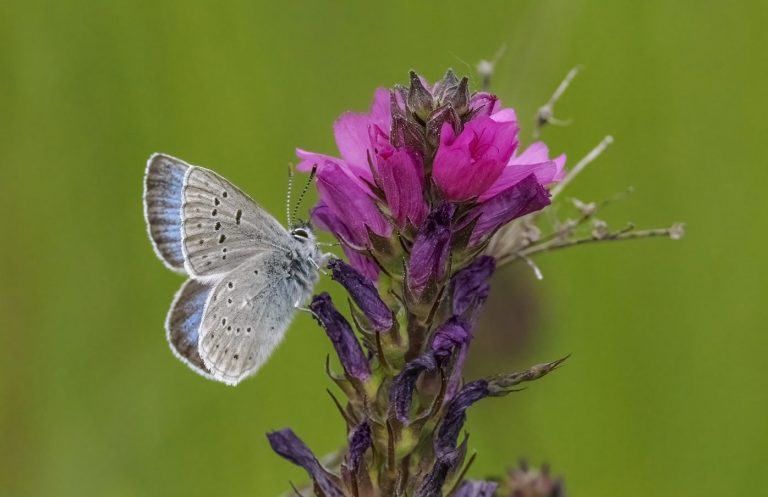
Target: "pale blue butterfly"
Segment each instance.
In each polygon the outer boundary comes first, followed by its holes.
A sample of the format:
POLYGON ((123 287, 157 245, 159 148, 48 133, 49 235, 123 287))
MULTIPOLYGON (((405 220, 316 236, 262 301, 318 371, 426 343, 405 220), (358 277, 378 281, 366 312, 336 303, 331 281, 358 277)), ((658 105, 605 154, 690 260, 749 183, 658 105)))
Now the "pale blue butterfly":
POLYGON ((319 268, 327 256, 321 252, 309 226, 303 225, 285 228, 246 194, 213 171, 192 165, 167 155, 155 154, 149 158, 144 183, 144 210, 150 238, 157 254, 167 267, 190 277, 176 294, 166 320, 167 339, 174 354, 194 371, 205 377, 233 385, 254 374, 267 359, 281 341, 297 307, 308 299, 319 276, 319 268))

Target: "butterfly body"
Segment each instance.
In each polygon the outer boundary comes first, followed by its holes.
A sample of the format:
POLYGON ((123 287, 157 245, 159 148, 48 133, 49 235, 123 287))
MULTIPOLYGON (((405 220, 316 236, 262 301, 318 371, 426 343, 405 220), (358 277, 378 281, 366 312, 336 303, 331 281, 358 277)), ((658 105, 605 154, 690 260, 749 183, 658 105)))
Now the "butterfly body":
POLYGON ((254 374, 281 341, 297 307, 308 299, 319 277, 319 267, 325 259, 308 225, 286 229, 244 193, 213 171, 188 164, 167 155, 155 154, 149 159, 145 179, 144 208, 150 238, 157 254, 168 267, 189 277, 175 297, 166 320, 167 337, 174 354, 196 372, 206 377, 233 385, 254 374))

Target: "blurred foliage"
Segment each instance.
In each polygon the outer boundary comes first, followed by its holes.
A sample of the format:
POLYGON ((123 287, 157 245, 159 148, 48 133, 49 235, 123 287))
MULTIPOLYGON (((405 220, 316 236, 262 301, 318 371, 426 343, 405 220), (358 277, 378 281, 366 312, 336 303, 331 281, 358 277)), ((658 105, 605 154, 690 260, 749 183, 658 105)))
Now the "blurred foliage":
POLYGON ((497 304, 519 293, 533 305, 511 307, 507 323, 527 322, 526 340, 509 340, 504 325, 480 331, 472 371, 476 375, 574 354, 567 367, 512 397, 485 401, 470 413, 471 446, 480 454, 469 475, 500 474, 520 456, 549 461, 574 495, 747 495, 763 487, 757 477, 768 458, 766 294, 765 161, 768 5, 764 2, 527 0, 472 2, 296 2, 71 1, 7 0, 0 4, 0 199, 7 226, 0 249, 0 494, 11 496, 277 495, 304 475, 270 452, 263 433, 289 424, 321 454, 339 446, 344 429, 324 390, 330 384, 321 373, 328 343, 307 316, 299 316, 285 343, 257 377, 234 389, 200 379, 171 357, 161 330, 166 309, 181 279, 163 268, 146 239, 140 200, 144 162, 151 152, 164 151, 213 168, 240 185, 282 219, 287 165, 296 146, 333 153, 331 122, 343 109, 365 110, 375 87, 402 82, 413 67, 434 80, 450 65, 462 73, 505 43, 508 48, 494 79, 494 89, 528 121, 572 65, 585 66, 557 109, 560 116, 575 118, 572 127, 547 129, 543 138, 574 161, 610 132, 617 143, 566 192, 585 200, 601 200, 634 185, 636 194, 612 208, 607 218, 617 225, 629 220, 648 227, 687 221, 689 234, 683 241, 653 240, 579 248, 539 258, 546 279, 537 283, 528 271, 509 268, 498 277, 521 279, 497 285, 518 290, 494 295, 497 304))

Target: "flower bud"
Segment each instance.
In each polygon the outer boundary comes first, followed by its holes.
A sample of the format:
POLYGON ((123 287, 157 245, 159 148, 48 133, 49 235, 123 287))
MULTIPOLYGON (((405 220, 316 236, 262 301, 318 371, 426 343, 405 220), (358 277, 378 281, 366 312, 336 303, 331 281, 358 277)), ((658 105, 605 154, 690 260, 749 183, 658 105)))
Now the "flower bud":
POLYGON ((468 84, 468 78, 464 76, 454 91, 450 95, 446 95, 444 103, 450 103, 459 116, 463 116, 470 110, 470 94, 468 84))
MULTIPOLYGON (((502 497, 565 497, 565 491, 562 478, 552 478, 549 473, 549 468, 545 464, 539 471, 529 467, 527 463, 521 462, 518 467, 510 470, 506 479, 502 484, 502 488, 499 494, 502 497)), ((456 493, 456 497, 460 495, 456 493)))
POLYGON ((396 114, 393 112, 392 124, 390 138, 392 145, 398 148, 405 148, 419 154, 423 154, 426 147, 425 137, 421 126, 413 120, 408 119, 402 114, 396 114))
POLYGON ((396 150, 387 156, 377 155, 378 185, 384 193, 387 205, 396 223, 401 229, 405 229, 409 224, 414 227, 419 227, 426 217, 428 208, 424 198, 424 183, 423 164, 421 156, 406 149, 396 150))
POLYGON ((446 100, 447 95, 451 95, 459 85, 459 81, 452 69, 448 69, 444 77, 433 85, 432 92, 434 98, 441 104, 446 100))
POLYGON ((464 480, 453 495, 453 497, 493 497, 494 493, 498 487, 498 483, 490 481, 472 480, 464 480))
POLYGON ((495 269, 495 258, 488 256, 481 256, 468 266, 455 274, 452 279, 452 297, 453 315, 462 316, 466 314, 472 316, 476 315, 479 308, 485 300, 490 289, 488 281, 495 269))
POLYGON ((402 370, 393 380, 390 390, 389 409, 396 419, 403 424, 408 424, 411 404, 416 382, 421 374, 426 371, 431 371, 435 369, 436 365, 434 357, 430 354, 425 354, 407 363, 402 370))
POLYGON ((450 357, 455 349, 468 343, 471 337, 469 327, 469 325, 457 317, 454 316, 436 330, 433 335, 430 345, 432 352, 437 359, 444 360, 450 357))
POLYGON ((272 448, 277 454, 297 465, 305 469, 314 482, 315 485, 324 497, 344 497, 344 493, 340 488, 339 481, 325 469, 306 445, 295 434, 292 430, 286 428, 282 430, 276 431, 268 434, 267 437, 272 448))
POLYGON ((435 454, 440 454, 452 451, 456 448, 458 436, 466 420, 466 410, 474 403, 486 397, 490 394, 487 381, 483 379, 479 379, 466 384, 461 389, 458 394, 447 404, 443 418, 437 432, 434 442, 435 454))
POLYGON ((443 204, 427 216, 414 241, 408 263, 408 286, 412 294, 419 297, 430 284, 434 285, 445 278, 450 255, 451 221, 454 207, 448 204, 443 204))
POLYGON ((439 146, 441 132, 444 124, 448 123, 453 134, 456 135, 461 131, 461 119, 454 109, 451 105, 445 105, 434 111, 429 117, 426 123, 426 136, 427 142, 433 147, 439 146))
POLYGON ((447 452, 438 454, 435 462, 431 470, 424 477, 415 494, 416 497, 443 497, 442 488, 444 483, 449 474, 455 467, 461 463, 461 453, 457 450, 447 452))
POLYGON ((347 455, 347 463, 352 474, 356 474, 365 453, 372 446, 372 434, 370 426, 367 421, 363 421, 351 431, 348 438, 349 451, 347 455))
POLYGON ((408 107, 412 113, 419 117, 422 121, 426 121, 433 108, 433 97, 429 90, 425 88, 420 78, 416 72, 410 71, 410 86, 408 91, 407 102, 408 107))
POLYGON ((347 375, 362 381, 368 380, 371 373, 368 361, 353 331, 346 319, 336 310, 329 295, 325 292, 314 297, 309 307, 315 318, 321 325, 332 342, 341 363, 347 375))
POLYGON ((392 312, 381 299, 373 283, 350 265, 335 257, 328 262, 328 266, 332 273, 332 279, 344 286, 352 299, 368 320, 374 331, 381 332, 391 329, 393 322, 392 312))
POLYGON ((488 379, 487 384, 488 395, 495 396, 503 396, 515 390, 513 388, 521 383, 533 381, 544 376, 558 368, 570 356, 566 356, 562 358, 554 361, 533 366, 521 372, 511 373, 498 375, 488 379))

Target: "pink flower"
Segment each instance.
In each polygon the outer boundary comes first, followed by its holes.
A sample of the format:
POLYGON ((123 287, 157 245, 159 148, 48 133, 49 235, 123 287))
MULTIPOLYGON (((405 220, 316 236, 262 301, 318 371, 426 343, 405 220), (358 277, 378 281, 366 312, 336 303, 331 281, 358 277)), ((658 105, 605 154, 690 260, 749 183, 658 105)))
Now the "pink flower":
POLYGON ((358 244, 354 240, 355 235, 350 230, 341 219, 336 216, 328 206, 321 201, 312 209, 311 218, 313 223, 321 229, 333 233, 336 238, 341 242, 341 246, 350 264, 361 273, 368 278, 373 281, 377 280, 379 269, 375 262, 357 251, 358 244))
POLYGON ((326 155, 309 152, 300 149, 296 150, 297 155, 301 160, 297 166, 298 171, 309 172, 316 164, 319 172, 324 166, 327 160, 339 165, 350 176, 372 181, 372 176, 368 161, 368 155, 371 151, 370 137, 372 133, 381 133, 388 138, 391 125, 390 98, 388 90, 380 88, 376 90, 370 112, 366 114, 362 113, 346 112, 337 119, 333 126, 335 140, 341 156, 341 160, 326 155))
POLYGON ((467 123, 459 135, 455 136, 450 125, 446 123, 442 127, 439 146, 433 164, 433 179, 446 199, 450 201, 466 201, 480 196, 498 179, 507 164, 518 144, 517 134, 519 129, 515 121, 500 122, 486 116, 479 116, 467 123))
MULTIPOLYGON (((564 155, 550 160, 547 147, 539 141, 518 154, 518 121, 514 109, 503 106, 496 96, 486 92, 471 93, 467 77, 459 79, 449 70, 443 78, 432 85, 412 71, 410 88, 376 89, 369 113, 345 112, 335 122, 333 127, 339 158, 298 149, 299 170, 307 172, 316 166, 319 201, 312 213, 312 219, 319 227, 331 231, 340 242, 352 265, 367 277, 375 279, 383 262, 411 243, 420 248, 428 214, 445 204, 459 217, 449 220, 458 231, 476 222, 471 233, 462 233, 466 245, 475 246, 484 241, 504 224, 549 204, 546 185, 563 178, 564 155), (462 209, 450 204, 465 203, 462 209)), ((411 250, 411 262, 425 259, 411 250)), ((423 283, 411 277, 411 283, 418 287, 423 283)), ((417 275, 420 264, 410 264, 417 275)))
POLYGON ((409 225, 415 227, 420 226, 427 214, 428 207, 424 197, 424 182, 422 157, 404 149, 398 150, 392 149, 382 153, 377 154, 377 183, 383 191, 386 203, 395 222, 401 228, 405 228, 409 225))
MULTIPOLYGON (((564 165, 567 157, 563 154, 550 160, 547 146, 542 142, 535 142, 519 155, 512 157, 493 184, 478 198, 482 202, 489 199, 521 181, 531 174, 535 176, 537 181, 544 186, 563 179, 564 174, 564 165)), ((496 114, 492 118, 496 118, 496 114)))

